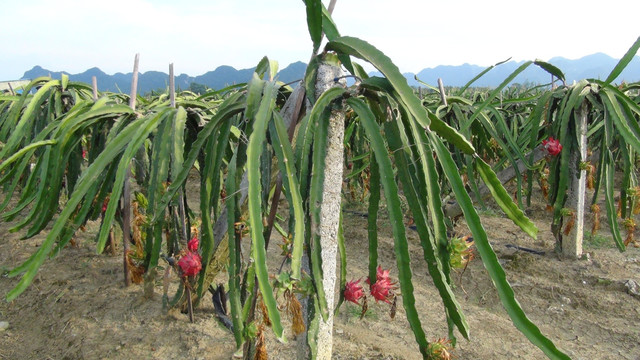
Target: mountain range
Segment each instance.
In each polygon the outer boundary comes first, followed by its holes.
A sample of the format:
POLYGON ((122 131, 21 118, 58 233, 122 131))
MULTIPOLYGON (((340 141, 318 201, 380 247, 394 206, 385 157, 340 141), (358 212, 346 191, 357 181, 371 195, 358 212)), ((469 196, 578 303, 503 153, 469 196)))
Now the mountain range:
MULTIPOLYGON (((559 57, 555 57, 547 61, 564 72, 568 83, 588 78, 605 79, 619 61, 603 53, 597 53, 574 60, 559 57)), ((91 83, 92 77, 96 76, 99 90, 104 91, 130 93, 131 73, 118 73, 110 75, 95 67, 78 74, 50 70, 36 66, 24 73, 23 79, 32 79, 42 76, 60 77, 62 73, 67 73, 72 81, 91 83)), ((438 78, 442 78, 445 86, 463 86, 487 67, 465 64, 456 66, 444 65, 424 69, 417 73, 404 73, 410 86, 422 86, 415 78, 435 87, 438 78)), ((180 89, 188 89, 194 84, 200 84, 212 89, 220 89, 231 84, 247 82, 251 78, 254 68, 238 70, 230 66, 225 65, 195 77, 184 74, 175 77, 176 87, 180 89)), ((525 62, 509 61, 495 67, 475 82, 473 86, 488 87, 496 87, 525 62)), ((143 94, 155 90, 165 90, 168 86, 168 74, 156 71, 149 71, 139 74, 138 86, 139 92, 143 94)), ((551 78, 548 72, 532 64, 511 82, 516 83, 544 84, 549 82, 551 78)), ((278 72, 278 79, 286 84, 303 78, 306 67, 304 62, 295 62, 278 72)), ((630 82, 640 81, 640 56, 635 56, 615 82, 625 81, 630 82)), ((380 73, 373 71, 369 74, 380 76, 380 73)))
MULTIPOLYGON (((605 80, 619 61, 603 53, 596 53, 576 60, 572 60, 561 57, 555 57, 547 61, 561 70, 565 75, 566 82, 570 84, 574 81, 591 78, 605 80)), ((424 69, 416 74, 410 73, 405 73, 405 78, 415 81, 409 85, 418 86, 415 80, 415 75, 423 82, 432 85, 437 84, 437 79, 442 78, 444 84, 448 86, 463 86, 486 68, 476 65, 464 64, 459 66, 438 66, 434 68, 424 69)), ((472 86, 487 87, 495 87, 500 84, 519 67, 526 62, 508 61, 492 69, 475 82, 472 86)), ((522 83, 545 84, 550 82, 551 78, 550 74, 538 66, 531 64, 511 82, 514 83, 522 83)), ((622 81, 633 82, 640 80, 640 56, 635 56, 620 75, 614 82, 618 83, 622 81)))

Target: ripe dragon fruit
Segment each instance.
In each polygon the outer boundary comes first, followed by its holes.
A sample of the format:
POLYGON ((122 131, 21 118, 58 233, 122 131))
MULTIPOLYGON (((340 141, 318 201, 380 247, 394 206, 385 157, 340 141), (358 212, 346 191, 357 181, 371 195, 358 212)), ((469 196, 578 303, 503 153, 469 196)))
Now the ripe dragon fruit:
POLYGON ((182 277, 190 276, 194 276, 199 273, 202 267, 200 254, 190 251, 183 255, 178 262, 178 264, 182 272, 182 277))
POLYGON ((542 144, 549 154, 549 155, 554 156, 558 155, 561 151, 563 147, 558 140, 553 138, 554 137, 550 137, 547 139, 542 141, 542 144))

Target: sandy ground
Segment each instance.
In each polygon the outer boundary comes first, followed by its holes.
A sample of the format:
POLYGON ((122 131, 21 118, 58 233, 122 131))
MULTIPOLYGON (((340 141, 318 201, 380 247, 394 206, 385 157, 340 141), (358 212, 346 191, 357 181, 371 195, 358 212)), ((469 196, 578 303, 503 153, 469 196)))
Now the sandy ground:
MULTIPOLYGON (((123 287, 121 256, 96 255, 93 239, 98 224, 89 224, 86 231, 77 235, 77 246, 65 249, 58 257, 45 262, 31 286, 14 302, 0 301, 0 321, 8 322, 8 328, 0 331, 0 359, 230 359, 234 350, 234 338, 215 318, 211 301, 205 301, 195 312, 195 323, 189 323, 187 315, 177 312, 165 313, 161 307, 162 283, 158 282, 153 300, 144 300, 142 286, 123 287)), ((640 283, 640 249, 632 248, 621 254, 606 235, 585 241, 585 249, 591 259, 576 261, 562 259, 553 252, 554 240, 549 230, 550 214, 545 211, 543 202, 537 202, 527 212, 540 229, 538 240, 530 239, 495 210, 482 212, 482 219, 491 242, 505 268, 518 300, 528 315, 552 341, 574 359, 640 359, 640 298, 629 293, 624 285, 629 279, 640 283), (537 255, 506 246, 515 245, 544 251, 544 255, 537 255)), ((479 258, 476 258, 462 276, 455 274, 455 291, 471 329, 471 338, 468 342, 460 336, 454 354, 457 359, 545 359, 544 354, 531 344, 512 324, 503 308, 479 258)), ((361 321, 358 306, 349 303, 343 306, 335 322, 334 359, 420 359, 419 353, 399 300, 395 320, 389 318, 389 305, 369 301, 369 311, 361 321)), ((415 231, 408 231, 417 304, 424 329, 430 341, 447 335, 442 303, 427 272, 415 231)), ((4 297, 19 279, 6 277, 6 272, 26 259, 42 241, 44 234, 25 241, 7 230, 11 224, 0 223, 0 295, 4 297)), ((365 278, 367 271, 367 235, 365 218, 347 212, 344 216, 349 278, 365 278)), ((393 243, 387 222, 383 217, 380 221, 380 264, 391 269, 391 277, 396 278, 393 243)), ((279 344, 267 331, 267 347, 271 359, 291 359, 295 353, 295 341, 287 328, 288 344, 279 344)), ((280 248, 273 245, 270 250, 275 266, 280 248)), ((467 231, 462 221, 456 229, 461 235, 467 231)))

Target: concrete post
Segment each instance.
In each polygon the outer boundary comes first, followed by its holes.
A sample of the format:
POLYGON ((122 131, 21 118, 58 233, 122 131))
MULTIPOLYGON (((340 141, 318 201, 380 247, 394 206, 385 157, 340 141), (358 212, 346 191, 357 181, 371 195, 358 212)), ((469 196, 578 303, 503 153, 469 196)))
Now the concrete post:
POLYGON ((586 187, 586 170, 580 170, 580 164, 586 161, 587 157, 587 139, 588 105, 584 101, 576 114, 577 128, 578 148, 572 152, 570 160, 570 172, 569 170, 570 182, 568 191, 567 206, 574 211, 575 223, 573 228, 568 236, 564 236, 562 240, 562 252, 565 257, 574 258, 578 258, 582 256, 582 245, 584 233, 584 210, 586 187))
MULTIPOLYGON (((332 354, 333 308, 334 308, 338 244, 337 240, 341 207, 341 191, 342 187, 344 148, 343 144, 345 115, 343 111, 339 110, 331 113, 328 133, 328 137, 325 161, 325 172, 323 188, 323 195, 321 209, 321 222, 319 226, 322 260, 323 284, 329 311, 327 321, 320 320, 317 338, 317 360, 330 360, 332 354)), ((343 79, 339 84, 333 80, 343 75, 339 67, 326 64, 321 64, 318 69, 316 87, 316 98, 332 87, 339 86, 345 86, 343 79)))

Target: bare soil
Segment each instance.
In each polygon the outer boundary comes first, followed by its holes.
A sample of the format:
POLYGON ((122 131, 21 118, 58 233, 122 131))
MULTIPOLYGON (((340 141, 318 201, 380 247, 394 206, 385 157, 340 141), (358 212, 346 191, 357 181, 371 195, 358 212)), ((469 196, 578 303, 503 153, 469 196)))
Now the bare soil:
MULTIPOLYGON (((57 257, 45 262, 31 286, 13 302, 0 301, 0 321, 8 322, 8 328, 0 331, 0 359, 230 359, 235 349, 233 336, 214 316, 212 303, 207 299, 195 312, 195 323, 190 323, 187 315, 178 311, 166 312, 162 310, 162 282, 158 282, 153 300, 144 300, 142 285, 123 286, 121 256, 96 255, 93 239, 99 224, 93 223, 77 235, 77 245, 66 249, 57 257)), ((600 235, 584 241, 589 260, 566 260, 553 253, 554 241, 549 225, 551 217, 540 200, 526 211, 540 230, 537 240, 530 239, 496 210, 480 212, 484 226, 521 305, 540 330, 573 359, 640 359, 640 297, 628 292, 624 284, 630 279, 640 283, 640 250, 632 247, 622 254, 614 246, 605 228, 600 235), (513 245, 545 252, 540 255, 517 249, 513 245)), ((453 353, 457 359, 545 359, 544 354, 534 346, 514 327, 503 308, 480 259, 476 258, 463 274, 455 274, 455 292, 464 311, 471 330, 469 342, 458 335, 458 344, 453 353)), ((399 299, 397 315, 392 321, 389 316, 390 305, 369 301, 369 312, 360 320, 360 308, 352 304, 344 304, 335 322, 334 359, 419 359, 420 355, 399 299)), ((417 307, 429 341, 448 336, 441 300, 428 274, 416 233, 408 229, 417 307)), ((8 278, 5 273, 26 259, 44 239, 45 233, 28 240, 20 240, 20 234, 7 232, 11 224, 0 223, 0 296, 4 295, 17 284, 18 278, 8 278)), ((345 213, 345 228, 349 280, 367 277, 367 242, 366 219, 353 213, 345 213)), ((391 268, 391 277, 396 278, 393 244, 387 220, 380 220, 380 262, 384 268, 391 268)), ((277 343, 267 331, 267 348, 271 359, 294 359, 296 342, 287 328, 288 344, 277 343)), ((275 259, 269 269, 274 269, 279 263, 277 246, 271 246, 270 255, 275 259)), ((468 232, 462 221, 455 229, 461 234, 468 232)), ((224 282, 226 275, 222 274, 216 282, 224 282)), ((275 235, 272 241, 277 245, 281 240, 275 235)))

